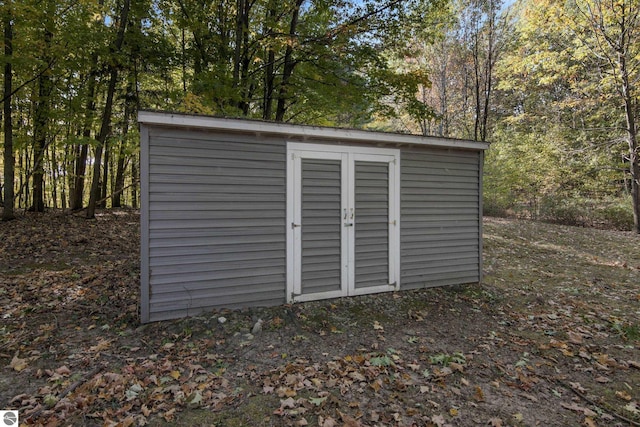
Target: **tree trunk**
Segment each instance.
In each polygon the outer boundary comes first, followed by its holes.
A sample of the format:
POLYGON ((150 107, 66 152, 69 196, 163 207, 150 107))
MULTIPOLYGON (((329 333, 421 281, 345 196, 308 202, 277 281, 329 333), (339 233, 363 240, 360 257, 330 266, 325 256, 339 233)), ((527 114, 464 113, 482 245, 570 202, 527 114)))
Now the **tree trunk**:
POLYGON ((280 122, 284 121, 284 117, 287 109, 286 102, 289 96, 289 89, 290 79, 293 73, 296 63, 293 59, 294 43, 294 39, 296 35, 300 10, 303 0, 296 0, 295 6, 292 12, 289 31, 289 42, 287 45, 285 53, 283 71, 283 75, 279 92, 276 113, 276 121, 280 122))
POLYGON ((68 208, 67 197, 67 185, 73 177, 69 174, 70 166, 70 161, 69 157, 71 145, 67 144, 64 148, 64 153, 63 162, 65 173, 68 180, 62 179, 61 192, 61 207, 64 211, 68 208))
MULTIPOLYGON (((83 205, 85 176, 89 144, 82 144, 78 149, 75 162, 74 184, 70 194, 71 199, 70 204, 71 209, 76 211, 82 209, 83 205)), ((87 129, 89 135, 91 130, 87 129)))
MULTIPOLYGON (((44 212, 45 205, 44 200, 44 159, 50 112, 50 97, 53 89, 50 70, 45 71, 38 79, 38 92, 36 105, 34 115, 34 149, 33 158, 34 162, 32 175, 33 185, 32 197, 33 197, 32 205, 29 210, 35 212, 44 212)), ((50 63, 49 53, 53 37, 53 33, 50 27, 50 22, 46 22, 44 30, 44 63, 50 63)))
POLYGON ((477 27, 474 34, 473 51, 474 77, 474 96, 475 106, 474 129, 474 140, 478 141, 479 139, 480 116, 481 112, 480 103, 480 74, 479 70, 480 66, 479 47, 479 30, 477 27))
POLYGON ((57 210, 57 200, 58 196, 57 191, 57 180, 58 176, 57 171, 57 162, 55 150, 54 146, 48 145, 47 149, 49 160, 51 167, 51 190, 52 194, 51 199, 53 208, 57 210))
POLYGON ((133 85, 129 83, 127 88, 127 92, 125 102, 124 117, 122 131, 122 138, 119 149, 116 172, 115 181, 114 195, 112 199, 112 207, 121 207, 121 201, 124 184, 124 175, 126 163, 126 152, 125 150, 129 127, 129 118, 134 115, 136 105, 133 85))
POLYGON ((135 154, 132 162, 131 171, 131 178, 132 182, 131 189, 131 201, 133 210, 138 208, 138 196, 137 191, 139 179, 138 174, 138 165, 139 157, 135 154))
MULTIPOLYGON (((124 180, 125 158, 125 142, 126 134, 123 134, 123 139, 120 144, 117 163, 116 170, 115 183, 114 194, 112 198, 112 208, 118 208, 122 207, 122 191, 124 187, 124 180)), ((129 121, 125 118, 125 123, 129 121)))
POLYGON ((627 137, 629 152, 629 156, 631 179, 631 190, 633 209, 634 231, 640 234, 640 157, 638 152, 637 133, 637 127, 634 113, 632 92, 630 84, 629 73, 626 58, 624 54, 620 54, 618 59, 620 68, 620 74, 622 85, 622 93, 624 100, 625 113, 627 137))
MULTIPOLYGON (((106 208, 107 189, 108 185, 109 169, 111 166, 111 148, 107 138, 103 144, 103 148, 104 160, 102 168, 102 177, 100 181, 99 199, 98 206, 100 208, 106 208)), ((112 129, 109 126, 108 135, 112 129)))
POLYGON ((234 88, 238 87, 240 83, 240 69, 242 49, 243 33, 243 15, 245 8, 245 3, 250 0, 236 0, 236 16, 235 37, 233 70, 232 75, 234 88))
MULTIPOLYGON (((117 58, 113 57, 110 62, 109 84, 102 119, 101 129, 97 139, 97 144, 93 168, 93 176, 89 202, 86 214, 86 218, 90 219, 95 217, 95 211, 100 193, 100 189, 99 185, 100 179, 100 172, 102 153, 103 147, 106 141, 109 131, 113 105, 113 100, 117 83, 118 67, 114 62, 117 58)), ((121 49, 124 42, 125 31, 126 29, 130 4, 130 0, 124 0, 119 23, 119 27, 116 39, 115 44, 111 50, 112 55, 118 53, 121 49)))
MULTIPOLYGON (((28 183, 25 182, 27 179, 24 172, 19 174, 19 184, 18 188, 22 191, 19 191, 17 195, 18 199, 18 206, 21 207, 26 205, 26 202, 23 203, 24 200, 28 200, 28 183), (26 187, 26 192, 21 190, 26 187)), ((18 157, 19 160, 18 165, 18 171, 25 171, 29 164, 28 159, 28 150, 23 150, 24 156, 19 154, 18 157)))
POLYGON ((248 75, 250 63, 249 52, 249 28, 250 12, 253 2, 249 0, 237 0, 234 59, 233 78, 233 86, 237 93, 237 106, 245 117, 248 115, 250 106, 249 101, 249 90, 248 75))
MULTIPOLYGON (((265 69, 263 111, 263 120, 271 120, 273 107, 273 98, 275 75, 275 52, 270 42, 267 49, 267 63, 265 69)), ((270 1, 266 17, 266 24, 270 26, 276 15, 276 10, 274 1, 270 1)), ((272 36, 272 29, 268 28, 266 36, 268 40, 272 36)))
POLYGON ((11 2, 6 0, 5 4, 4 25, 4 53, 5 57, 3 98, 4 130, 4 150, 3 154, 4 170, 4 203, 2 219, 6 221, 14 219, 14 199, 15 159, 13 151, 13 139, 11 95, 12 89, 12 74, 13 34, 11 6, 11 2))
MULTIPOLYGON (((76 211, 82 209, 84 198, 84 189, 86 169, 89 145, 83 142, 78 151, 75 163, 74 180, 73 188, 71 194, 71 209, 76 211)), ((87 85, 87 97, 85 107, 85 116, 82 135, 84 139, 89 139, 91 135, 91 128, 96 108, 95 98, 96 76, 95 70, 91 70, 87 85)), ((98 60, 98 54, 92 55, 93 63, 96 64, 98 60)))

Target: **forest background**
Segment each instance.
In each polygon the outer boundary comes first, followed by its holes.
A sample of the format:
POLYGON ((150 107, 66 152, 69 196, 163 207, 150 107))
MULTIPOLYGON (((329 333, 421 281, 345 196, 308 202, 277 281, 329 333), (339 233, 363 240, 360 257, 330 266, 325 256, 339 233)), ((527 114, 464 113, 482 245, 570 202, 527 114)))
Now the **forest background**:
POLYGON ((90 219, 98 207, 139 206, 139 138, 136 121, 139 109, 149 109, 433 135, 493 142, 484 162, 484 213, 517 216, 573 224, 603 226, 640 231, 640 160, 637 137, 640 66, 640 2, 636 0, 523 0, 507 5, 495 0, 3 0, 0 6, 2 32, 2 190, 3 219, 12 219, 18 210, 43 211, 47 208, 83 210, 90 219))

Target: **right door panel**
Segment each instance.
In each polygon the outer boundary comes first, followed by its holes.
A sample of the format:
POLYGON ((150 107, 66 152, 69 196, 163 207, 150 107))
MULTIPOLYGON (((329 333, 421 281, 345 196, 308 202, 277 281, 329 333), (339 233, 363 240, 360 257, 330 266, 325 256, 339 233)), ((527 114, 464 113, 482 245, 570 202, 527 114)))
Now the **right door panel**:
POLYGON ((354 199, 355 215, 354 239, 355 259, 355 289, 382 286, 388 286, 390 282, 389 271, 389 168, 388 162, 355 161, 354 173, 355 177, 354 199))

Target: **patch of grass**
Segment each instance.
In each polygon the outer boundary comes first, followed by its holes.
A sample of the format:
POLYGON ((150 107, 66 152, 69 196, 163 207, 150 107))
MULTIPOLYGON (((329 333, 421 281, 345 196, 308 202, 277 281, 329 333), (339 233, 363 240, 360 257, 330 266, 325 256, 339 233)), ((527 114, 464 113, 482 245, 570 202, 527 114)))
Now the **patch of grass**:
POLYGON ((347 307, 349 319, 352 322, 363 323, 370 323, 376 321, 383 323, 391 320, 390 316, 383 310, 379 309, 372 309, 371 305, 366 303, 366 298, 364 303, 358 302, 347 307))
MULTIPOLYGON (((9 268, 4 270, 3 274, 7 276, 17 276, 26 274, 30 274, 37 270, 47 271, 54 272, 58 272, 67 270, 71 267, 67 262, 63 261, 56 261, 54 262, 46 262, 42 263, 38 262, 33 262, 13 265, 9 268)), ((73 274, 74 278, 75 278, 76 274, 73 274)))
POLYGON ((640 325, 620 322, 614 322, 612 325, 612 329, 622 338, 626 341, 640 341, 640 325))
POLYGON ((283 318, 279 316, 276 316, 267 322, 267 326, 266 329, 272 331, 278 330, 283 328, 285 324, 285 322, 283 318))
POLYGON ((466 364, 466 357, 460 352, 456 352, 452 354, 442 353, 432 356, 431 355, 429 359, 431 364, 441 365, 445 367, 449 366, 451 363, 466 364))
MULTIPOLYGON (((265 408, 278 408, 280 405, 280 399, 274 395, 257 394, 247 398, 244 403, 239 407, 217 413, 206 411, 208 413, 205 418, 199 417, 207 423, 201 425, 221 427, 241 427, 250 426, 273 425, 270 413, 273 411, 266 411, 265 408)), ((189 411, 185 411, 185 413, 178 418, 173 425, 195 425, 191 422, 199 419, 197 413, 192 416, 188 414, 189 411)))

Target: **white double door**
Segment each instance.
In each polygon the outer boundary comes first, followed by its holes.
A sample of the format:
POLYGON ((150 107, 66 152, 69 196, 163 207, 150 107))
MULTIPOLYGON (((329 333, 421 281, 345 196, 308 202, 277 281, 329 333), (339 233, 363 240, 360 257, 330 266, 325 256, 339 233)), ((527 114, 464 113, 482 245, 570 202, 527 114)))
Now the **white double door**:
POLYGON ((287 151, 287 301, 293 302, 388 291, 399 289, 399 203, 400 157, 399 150, 361 147, 294 143, 288 143, 287 151))

